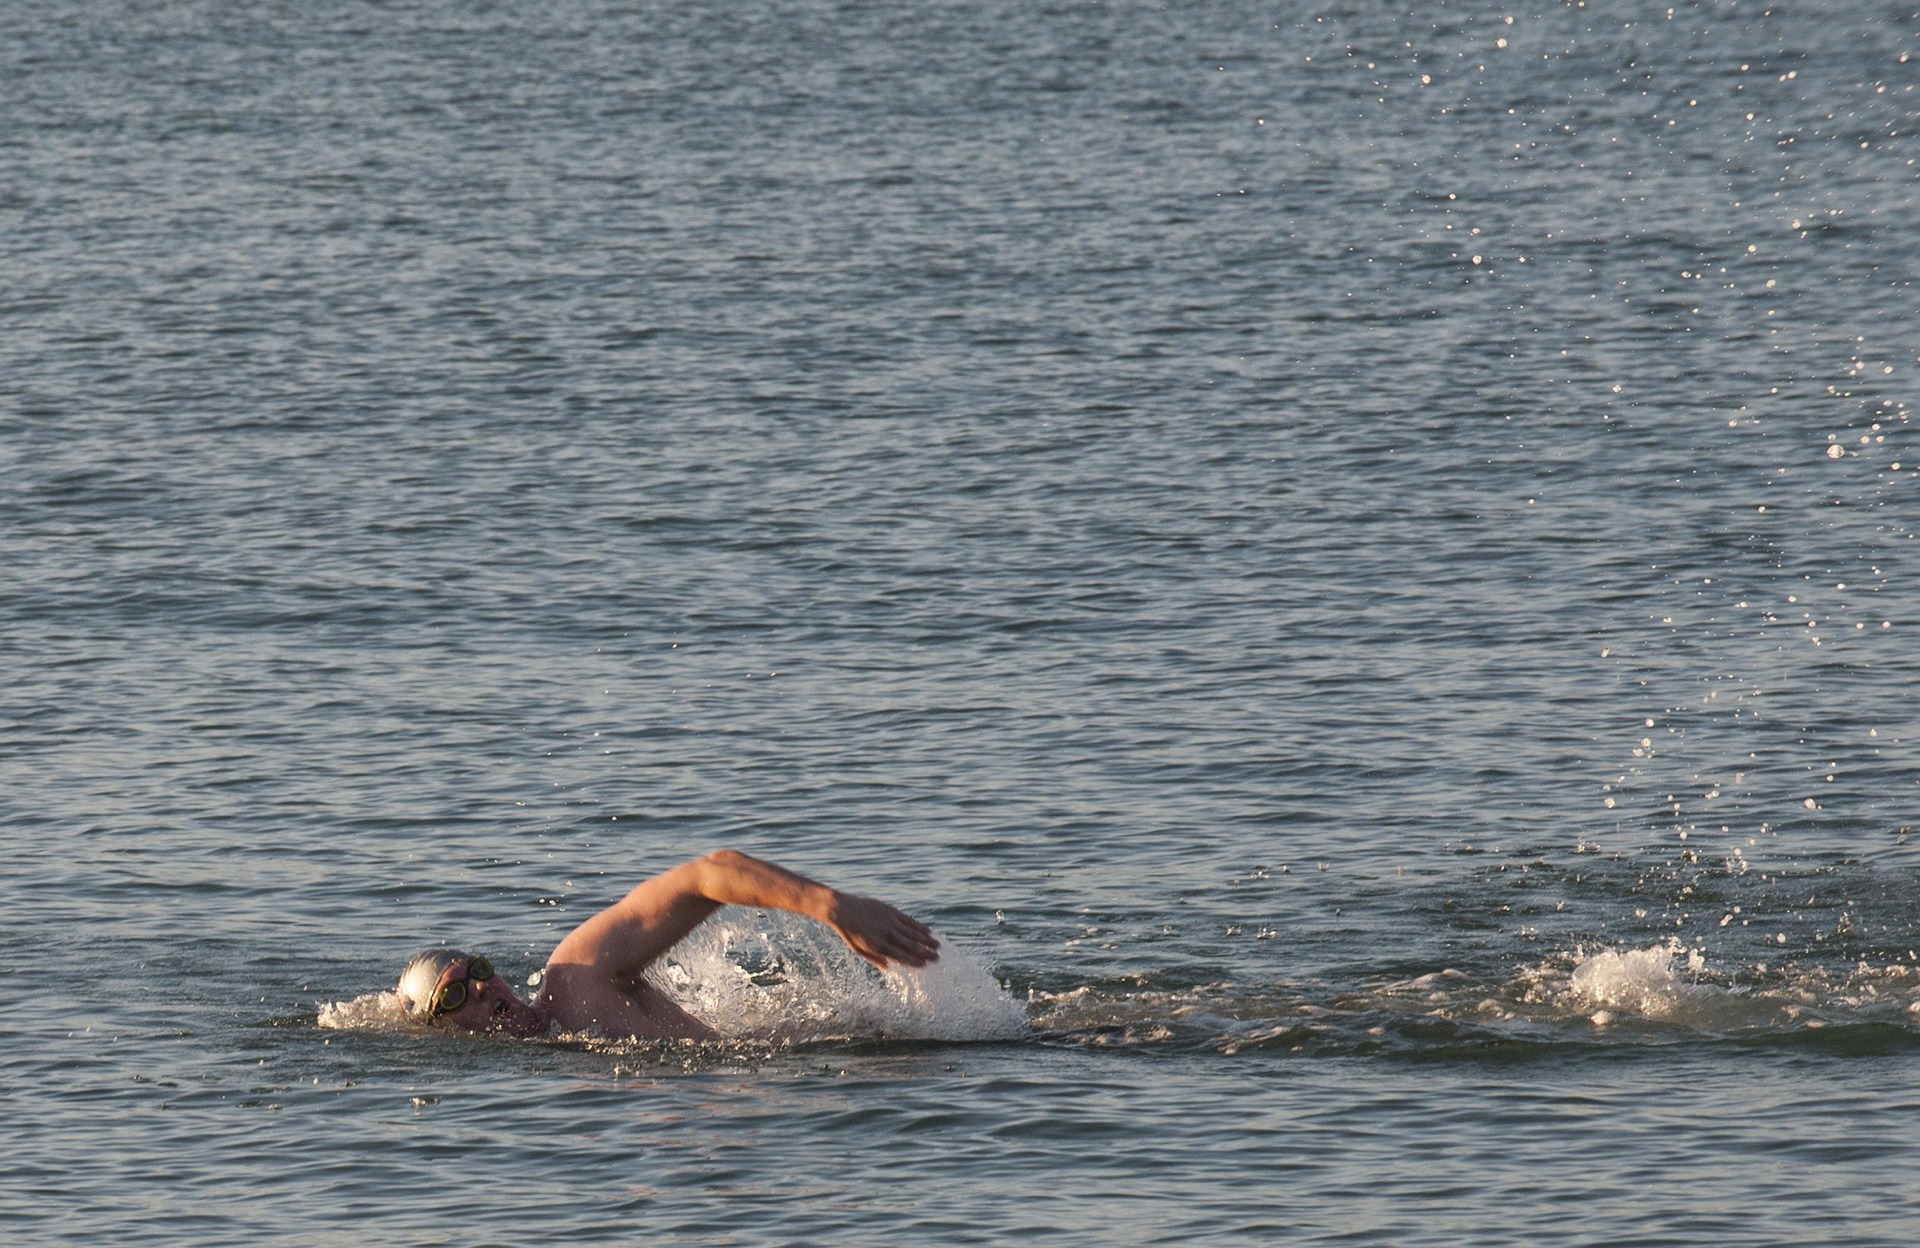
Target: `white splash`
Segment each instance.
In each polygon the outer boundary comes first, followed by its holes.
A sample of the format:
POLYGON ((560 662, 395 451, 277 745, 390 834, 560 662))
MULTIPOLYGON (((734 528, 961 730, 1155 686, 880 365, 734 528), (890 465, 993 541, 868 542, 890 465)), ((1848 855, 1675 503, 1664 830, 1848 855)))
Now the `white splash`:
MULTIPOLYGON (((1670 1017, 1681 1000, 1696 989, 1678 976, 1672 964, 1680 949, 1670 946, 1656 946, 1639 950, 1606 950, 1585 959, 1576 966, 1569 979, 1573 992, 1595 1006, 1628 1009, 1649 1018, 1664 1019, 1670 1017)), ((1688 968, 1697 974, 1704 962, 1699 951, 1688 951, 1688 968)))
POLYGON ((1717 1031, 1779 1024, 1790 1019, 1795 1011, 1777 998, 1699 981, 1707 968, 1703 952, 1673 942, 1637 950, 1606 950, 1582 959, 1570 974, 1569 987, 1578 1000, 1595 1009, 1589 1018, 1598 1027, 1620 1022, 1622 1010, 1640 1018, 1703 1031, 1717 1031))
POLYGON ((397 992, 389 990, 360 996, 347 1001, 322 1003, 318 1008, 317 1025, 322 1028, 337 1030, 404 1030, 410 1027, 410 1019, 403 1000, 397 992))
POLYGON ((949 940, 942 940, 939 961, 918 970, 895 969, 882 974, 867 966, 825 929, 770 914, 760 924, 723 920, 710 921, 672 951, 656 978, 683 1008, 730 1039, 805 1040, 872 1038, 972 1041, 1021 1038, 1029 1031, 1024 1010, 979 962, 949 940))

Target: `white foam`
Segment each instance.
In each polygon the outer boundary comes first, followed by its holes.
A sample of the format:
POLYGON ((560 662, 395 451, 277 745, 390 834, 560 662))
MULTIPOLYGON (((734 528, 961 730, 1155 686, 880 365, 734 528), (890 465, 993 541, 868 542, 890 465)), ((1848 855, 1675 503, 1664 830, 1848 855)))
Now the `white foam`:
POLYGON ((403 1000, 397 992, 389 990, 365 995, 343 1002, 322 1003, 318 1010, 317 1025, 323 1028, 339 1030, 405 1030, 411 1023, 403 1000))
POLYGON ((1590 1017, 1595 1026, 1607 1026, 1620 1021, 1623 1010, 1644 1019, 1709 1031, 1777 1024, 1792 1013, 1779 999, 1703 982, 1698 978, 1707 970, 1703 953, 1672 943, 1635 950, 1605 950, 1582 959, 1570 974, 1569 988, 1586 1008, 1596 1007, 1590 1017))
POLYGON ((918 970, 873 971, 824 928, 770 914, 758 924, 723 918, 710 921, 672 951, 656 978, 681 1006, 729 1039, 814 1040, 837 1038, 879 1038, 969 1041, 1023 1038, 1029 1031, 1025 1011, 976 959, 947 939, 942 941, 939 961, 918 970))
MULTIPOLYGON (((1649 1018, 1666 1018, 1672 1014, 1678 1002, 1689 993, 1691 986, 1683 982, 1672 965, 1678 949, 1668 946, 1657 946, 1639 950, 1606 950, 1586 958, 1575 967, 1569 981, 1573 991, 1591 1005, 1628 1009, 1649 1018)), ((1690 953, 1691 969, 1698 970, 1698 952, 1690 953)))

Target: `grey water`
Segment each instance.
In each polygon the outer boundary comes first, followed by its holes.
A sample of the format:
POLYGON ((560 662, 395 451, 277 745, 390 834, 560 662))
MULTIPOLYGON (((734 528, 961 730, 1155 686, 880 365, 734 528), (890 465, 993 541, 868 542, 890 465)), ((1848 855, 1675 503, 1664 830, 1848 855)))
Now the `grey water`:
POLYGON ((1919 585, 1919 16, 1911 4, 1073 3, 5 3, 0 4, 0 695, 0 1211, 10 1244, 284 1243, 1907 1244, 1920 1214, 1919 585), (735 1041, 713 1047, 449 1038, 385 1024, 370 1006, 416 948, 456 940, 525 980, 561 933, 654 871, 725 845, 894 902, 934 924, 953 952, 948 980, 883 983, 790 922, 730 914, 684 976, 735 1041), (821 1003, 809 1040, 770 1044, 746 1023, 821 1003), (915 991, 932 1022, 902 1031, 871 1012, 915 991))

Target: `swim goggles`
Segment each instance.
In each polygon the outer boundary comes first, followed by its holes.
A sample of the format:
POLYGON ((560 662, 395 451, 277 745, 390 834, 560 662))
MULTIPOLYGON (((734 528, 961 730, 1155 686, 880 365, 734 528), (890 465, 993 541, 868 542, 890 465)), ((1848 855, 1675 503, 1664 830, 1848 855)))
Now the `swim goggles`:
POLYGON ((485 956, 475 956, 468 959, 464 975, 437 986, 430 1005, 429 1017, 435 1017, 456 1012, 466 1004, 469 998, 469 984, 491 979, 496 972, 490 962, 485 956))

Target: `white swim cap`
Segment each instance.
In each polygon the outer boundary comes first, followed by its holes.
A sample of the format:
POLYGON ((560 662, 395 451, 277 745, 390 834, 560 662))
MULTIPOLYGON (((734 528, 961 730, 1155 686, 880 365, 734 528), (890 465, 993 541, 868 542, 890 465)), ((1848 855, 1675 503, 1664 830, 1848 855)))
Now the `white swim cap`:
POLYGON ((450 948, 437 948, 424 951, 414 956, 403 969, 395 990, 412 1017, 424 1018, 430 1015, 433 994, 445 970, 456 962, 469 957, 464 951, 450 948))

